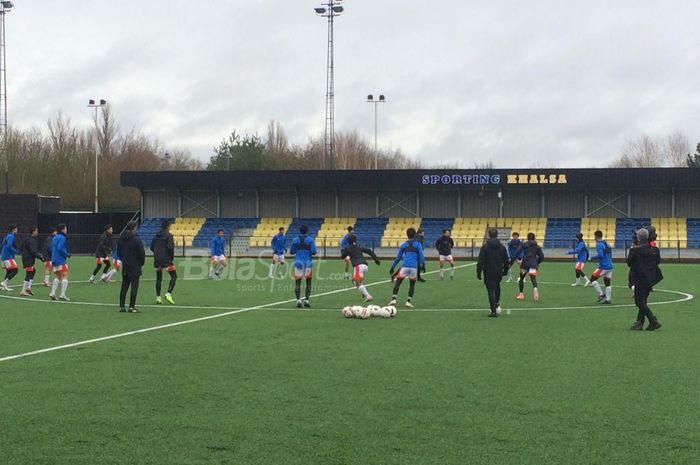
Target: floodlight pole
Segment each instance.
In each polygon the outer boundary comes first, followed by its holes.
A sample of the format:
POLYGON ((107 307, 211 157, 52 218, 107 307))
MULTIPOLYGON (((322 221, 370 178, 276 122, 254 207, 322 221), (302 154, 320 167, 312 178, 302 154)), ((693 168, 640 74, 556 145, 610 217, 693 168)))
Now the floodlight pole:
POLYGON ((99 178, 98 174, 99 146, 99 136, 98 113, 98 108, 104 108, 107 104, 106 100, 100 99, 97 104, 95 100, 90 99, 87 108, 94 108, 95 136, 95 141, 96 145, 95 152, 95 180, 94 203, 94 213, 99 213, 99 193, 98 188, 99 178))
POLYGON ((379 169, 378 168, 378 119, 378 104, 382 103, 386 103, 385 95, 380 94, 378 99, 376 101, 373 95, 369 94, 367 97, 366 103, 374 103, 374 136, 375 142, 374 146, 375 154, 375 170, 379 169))
POLYGON ((11 1, 0 1, 0 167, 4 177, 5 189, 5 193, 9 195, 9 152, 7 146, 7 84, 6 61, 6 38, 5 17, 7 13, 11 11, 14 5, 11 1))
POLYGON ((341 5, 342 0, 328 0, 319 7, 314 9, 319 16, 328 18, 328 36, 327 59, 326 101, 325 129, 324 138, 324 151, 326 167, 331 170, 335 169, 334 150, 334 18, 343 13, 344 9, 341 5))

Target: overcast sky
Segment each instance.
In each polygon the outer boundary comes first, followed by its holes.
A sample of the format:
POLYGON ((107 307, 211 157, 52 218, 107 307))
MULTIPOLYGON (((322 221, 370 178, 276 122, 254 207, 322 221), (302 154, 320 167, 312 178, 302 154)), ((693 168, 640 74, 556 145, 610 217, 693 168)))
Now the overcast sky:
MULTIPOLYGON (((346 13, 336 21, 336 128, 373 137, 373 108, 364 102, 367 93, 386 93, 388 103, 379 109, 379 145, 401 149, 410 156, 429 162, 458 162, 467 167, 491 159, 499 167, 606 165, 626 141, 643 133, 662 138, 675 129, 685 132, 693 145, 700 141, 700 2, 622 1, 508 1, 346 0, 346 13)), ((42 125, 60 110, 78 124, 89 124, 88 98, 105 98, 111 103, 122 130, 136 129, 159 139, 166 147, 187 149, 198 158, 208 159, 214 146, 232 130, 263 134, 269 119, 279 120, 293 143, 324 132, 326 23, 314 14, 315 0, 211 0, 204 2, 173 0, 71 0, 67 2, 14 0, 15 8, 7 17, 9 124, 23 128, 42 125)))

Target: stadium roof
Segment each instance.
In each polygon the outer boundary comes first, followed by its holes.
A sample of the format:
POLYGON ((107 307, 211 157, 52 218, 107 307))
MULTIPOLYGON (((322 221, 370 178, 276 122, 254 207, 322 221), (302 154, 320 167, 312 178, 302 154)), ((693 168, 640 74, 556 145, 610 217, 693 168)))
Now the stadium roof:
POLYGON ((597 188, 650 189, 680 187, 700 187, 700 169, 690 168, 603 168, 599 169, 495 169, 491 170, 447 169, 396 170, 278 171, 162 171, 136 172, 126 171, 121 173, 121 186, 145 189, 250 189, 254 188, 273 189, 348 189, 423 189, 452 187, 471 188, 495 187, 548 188, 597 188))

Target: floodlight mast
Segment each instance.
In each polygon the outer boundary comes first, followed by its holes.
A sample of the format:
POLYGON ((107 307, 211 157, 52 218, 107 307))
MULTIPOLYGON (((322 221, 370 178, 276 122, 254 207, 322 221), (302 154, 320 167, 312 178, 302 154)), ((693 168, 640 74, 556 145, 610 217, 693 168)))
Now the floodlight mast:
POLYGON ((14 5, 12 1, 0 1, 0 170, 4 179, 4 185, 5 193, 9 195, 9 152, 7 146, 7 125, 8 121, 7 114, 7 84, 6 61, 6 37, 5 16, 13 9, 14 5))
POLYGON ((99 194, 98 187, 99 177, 98 173, 99 151, 99 134, 98 111, 99 108, 103 108, 107 106, 107 101, 104 99, 100 99, 97 103, 94 99, 90 99, 87 106, 89 108, 94 108, 95 137, 95 175, 94 198, 94 213, 99 213, 99 194))
POLYGON ((378 99, 374 99, 373 93, 367 96, 366 102, 374 104, 374 136, 375 164, 374 169, 377 170, 378 168, 378 111, 378 104, 382 103, 386 103, 386 97, 382 94, 379 95, 378 99))
POLYGON ((329 0, 320 7, 314 8, 315 12, 320 16, 328 19, 328 36, 327 59, 326 101, 324 144, 324 168, 334 170, 335 166, 334 141, 334 18, 344 12, 344 7, 340 5, 343 0, 329 0))

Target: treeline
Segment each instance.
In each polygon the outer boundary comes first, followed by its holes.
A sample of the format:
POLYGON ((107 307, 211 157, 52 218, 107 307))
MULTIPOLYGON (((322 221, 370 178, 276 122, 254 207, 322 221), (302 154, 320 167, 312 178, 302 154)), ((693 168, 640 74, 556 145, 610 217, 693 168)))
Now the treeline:
POLYGON ((69 119, 60 114, 48 122, 46 127, 27 130, 9 129, 7 136, 7 146, 9 181, 9 193, 38 193, 42 195, 56 195, 61 197, 62 210, 90 210, 94 207, 95 155, 98 155, 100 210, 133 210, 139 206, 139 192, 134 189, 125 189, 120 186, 120 172, 127 170, 179 170, 202 169, 203 165, 185 152, 179 151, 166 152, 159 142, 135 131, 120 133, 109 107, 105 107, 98 115, 97 127, 85 128, 74 127, 69 119))
MULTIPOLYGON (((193 170, 228 170, 327 169, 323 138, 309 138, 304 145, 290 145, 281 124, 270 121, 265 137, 254 135, 240 135, 235 131, 213 149, 214 153, 206 166, 187 152, 174 150, 167 151, 159 142, 135 131, 121 133, 109 106, 100 110, 94 127, 78 128, 60 113, 43 127, 26 130, 10 129, 7 135, 7 146, 9 181, 9 192, 60 196, 63 210, 92 210, 94 203, 95 153, 98 157, 100 209, 104 211, 135 210, 139 203, 138 190, 120 187, 120 171, 193 170)), ((421 164, 407 157, 398 150, 376 152, 367 140, 361 137, 357 131, 336 133, 335 142, 335 169, 374 169, 376 158, 379 169, 421 168, 421 164)))
MULTIPOLYGON (((283 128, 279 122, 271 121, 264 137, 257 135, 239 134, 235 131, 214 148, 214 154, 207 165, 207 170, 276 170, 280 169, 301 170, 317 170, 329 168, 329 161, 325 158, 324 137, 310 138, 303 144, 298 145, 290 144, 283 128)), ((398 169, 421 168, 422 164, 406 156, 399 150, 375 150, 368 140, 355 131, 344 132, 340 131, 335 134, 334 145, 334 168, 342 170, 357 169, 374 169, 376 163, 378 169, 398 169)))

